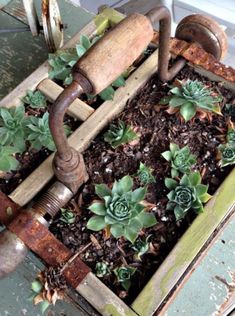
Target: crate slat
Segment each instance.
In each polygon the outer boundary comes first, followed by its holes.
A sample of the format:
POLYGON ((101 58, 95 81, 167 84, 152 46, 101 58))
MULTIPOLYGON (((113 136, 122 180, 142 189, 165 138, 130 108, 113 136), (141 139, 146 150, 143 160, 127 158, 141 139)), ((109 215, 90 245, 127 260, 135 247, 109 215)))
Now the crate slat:
MULTIPOLYGON (((235 197, 234 193, 235 181, 235 167, 220 186, 210 201, 206 204, 204 212, 198 215, 191 225, 187 230, 161 265, 133 303, 132 307, 140 316, 151 316, 166 298, 177 283, 184 274, 198 254, 215 230, 226 217, 234 211, 235 205, 235 197)), ((182 285, 183 281, 181 279, 180 284, 182 285)))
MULTIPOLYGON (((122 111, 129 98, 137 92, 137 90, 145 84, 153 73, 157 72, 158 58, 158 53, 156 50, 127 80, 125 86, 118 89, 115 93, 113 100, 104 102, 74 133, 69 138, 69 142, 72 147, 81 152, 89 146, 91 140, 95 138, 98 134, 116 115, 122 111)), ((19 205, 23 206, 29 202, 51 179, 53 177, 52 164, 53 155, 51 155, 36 169, 9 195, 11 199, 19 205)))
POLYGON ((119 298, 107 287, 92 273, 90 272, 85 278, 78 286, 75 290, 81 295, 98 311, 104 316, 139 316, 119 298))
MULTIPOLYGON (((82 121, 85 121, 94 111, 94 109, 79 99, 76 99, 69 107, 67 111, 68 114, 82 121)), ((37 87, 37 89, 43 93, 50 102, 54 102, 56 99, 64 89, 50 79, 43 79, 45 80, 41 81, 37 87)))

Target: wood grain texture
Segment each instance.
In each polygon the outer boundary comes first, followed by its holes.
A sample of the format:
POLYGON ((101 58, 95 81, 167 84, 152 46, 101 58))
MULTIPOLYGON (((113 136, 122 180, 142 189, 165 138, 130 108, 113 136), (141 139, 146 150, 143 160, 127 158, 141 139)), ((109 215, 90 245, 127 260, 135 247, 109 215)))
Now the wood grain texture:
POLYGON ((235 197, 234 193, 235 181, 235 168, 233 170, 218 189, 211 200, 206 205, 204 213, 198 215, 192 224, 181 238, 151 279, 139 295, 132 305, 132 307, 136 312, 142 316, 148 316, 152 315, 180 279, 199 252, 223 219, 231 213, 235 206, 235 197))
MULTIPOLYGON (((94 111, 94 109, 79 99, 76 99, 69 107, 67 111, 68 114, 82 121, 85 121, 94 111)), ((50 102, 54 102, 63 90, 64 89, 50 79, 45 79, 41 81, 37 87, 37 89, 43 93, 50 102)))
MULTIPOLYGON (((147 82, 151 75, 157 71, 158 57, 158 53, 156 50, 127 80, 125 86, 116 90, 113 100, 104 102, 74 133, 69 138, 70 145, 80 152, 84 151, 89 145, 92 139, 94 139, 98 134, 116 115, 122 111, 130 97, 135 95, 138 89, 144 85, 147 82)), ((52 164, 53 155, 51 155, 18 186, 9 196, 14 202, 22 206, 28 203, 53 177, 52 164)))
POLYGON ((207 246, 200 255, 198 259, 187 274, 183 282, 174 292, 158 315, 178 316, 183 315, 201 315, 205 316, 218 315, 229 315, 231 316, 235 314, 230 314, 235 308, 235 242, 234 238, 235 224, 235 207, 233 213, 222 223, 222 227, 218 232, 213 234, 213 236, 207 246), (201 286, 203 283, 203 291, 201 286))
POLYGON ((138 315, 119 298, 107 287, 92 273, 90 272, 85 278, 79 285, 75 290, 80 294, 99 312, 104 316, 136 316, 138 315))
POLYGON ((84 55, 77 63, 74 67, 75 71, 76 72, 84 74, 86 78, 89 78, 93 88, 92 94, 97 94, 102 91, 119 77, 141 54, 153 38, 153 29, 150 20, 145 16, 138 14, 132 14, 121 22, 107 33, 94 45, 90 48, 89 53, 84 55))
POLYGON ((26 12, 27 20, 27 21, 29 24, 30 29, 33 36, 37 36, 38 35, 40 30, 39 29, 39 24, 37 15, 34 3, 34 0, 23 0, 23 4, 26 12))

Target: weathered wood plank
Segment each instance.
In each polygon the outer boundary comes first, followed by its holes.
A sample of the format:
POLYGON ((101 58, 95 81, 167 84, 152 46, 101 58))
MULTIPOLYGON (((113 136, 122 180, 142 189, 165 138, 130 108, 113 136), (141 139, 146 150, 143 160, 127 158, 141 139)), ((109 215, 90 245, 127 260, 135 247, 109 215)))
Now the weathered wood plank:
MULTIPOLYGON (((157 71, 158 57, 157 50, 127 79, 125 87, 119 88, 115 93, 114 100, 105 102, 69 137, 69 142, 72 147, 81 152, 88 147, 92 139, 119 113, 123 110, 128 99, 135 94, 140 87, 144 85, 152 74, 157 71)), ((24 181, 9 195, 16 203, 22 206, 29 202, 51 179, 53 177, 52 164, 53 155, 51 155, 24 181)))
POLYGON ((171 298, 167 302, 167 303, 158 315, 165 315, 172 316, 185 314, 192 315, 197 315, 199 314, 204 316, 219 315, 235 315, 230 313, 235 310, 235 242, 234 238, 235 224, 235 212, 222 226, 218 233, 214 235, 211 241, 190 270, 186 277, 183 284, 178 287, 171 298), (203 292, 201 287, 203 283, 203 292))
POLYGON ((90 272, 85 278, 78 286, 75 290, 80 294, 99 312, 104 316, 136 316, 138 315, 119 298, 107 287, 92 273, 90 272))
POLYGON ((204 213, 198 215, 192 224, 188 229, 156 272, 144 289, 139 295, 132 305, 132 307, 136 312, 142 316, 149 316, 153 314, 170 292, 185 272, 194 259, 223 219, 231 213, 235 206, 235 197, 234 193, 235 181, 235 169, 234 169, 225 180, 214 195, 212 199, 206 205, 204 213))
POLYGON ((34 0, 23 0, 23 2, 24 8, 26 12, 27 20, 29 24, 30 29, 33 36, 37 36, 38 35, 40 31, 39 26, 39 24, 35 7, 34 0))
POLYGON ((217 75, 199 66, 191 65, 189 65, 193 67, 195 71, 204 76, 209 78, 210 80, 223 83, 223 86, 228 89, 234 92, 235 92, 235 83, 234 83, 224 80, 224 78, 220 77, 217 75))
MULTIPOLYGON (((85 121, 94 111, 94 109, 79 99, 76 99, 69 107, 67 111, 68 114, 83 121, 85 121)), ((37 89, 43 93, 50 102, 54 102, 59 95, 63 90, 63 88, 49 79, 45 79, 41 81, 37 87, 37 89)))

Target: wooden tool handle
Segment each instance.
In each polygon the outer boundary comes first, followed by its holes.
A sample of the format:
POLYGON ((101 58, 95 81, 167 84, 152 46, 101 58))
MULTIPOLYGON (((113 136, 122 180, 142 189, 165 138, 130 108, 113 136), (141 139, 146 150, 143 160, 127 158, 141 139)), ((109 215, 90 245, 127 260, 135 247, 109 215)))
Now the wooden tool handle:
POLYGON ((81 59, 77 63, 74 67, 74 73, 80 73, 86 77, 90 82, 93 89, 91 94, 97 94, 108 86, 132 64, 147 46, 153 37, 153 29, 150 20, 143 15, 134 13, 123 20, 116 26, 101 38, 97 43, 93 45, 81 59))

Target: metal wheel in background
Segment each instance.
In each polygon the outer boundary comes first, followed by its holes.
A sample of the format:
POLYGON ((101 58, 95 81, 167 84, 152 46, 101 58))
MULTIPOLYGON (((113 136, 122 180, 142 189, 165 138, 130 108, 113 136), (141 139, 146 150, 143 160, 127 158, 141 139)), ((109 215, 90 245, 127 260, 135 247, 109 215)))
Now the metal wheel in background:
POLYGON ((44 35, 48 48, 50 52, 53 52, 62 47, 64 41, 63 30, 63 25, 61 19, 59 8, 56 0, 42 0, 42 19, 44 35))
POLYGON ((218 60, 224 58, 227 52, 228 48, 228 44, 227 35, 221 27, 216 21, 209 17, 205 15, 198 14, 194 14, 188 16, 181 20, 176 29, 175 37, 179 39, 191 42, 195 42, 199 43, 204 50, 211 54, 218 60))

